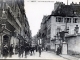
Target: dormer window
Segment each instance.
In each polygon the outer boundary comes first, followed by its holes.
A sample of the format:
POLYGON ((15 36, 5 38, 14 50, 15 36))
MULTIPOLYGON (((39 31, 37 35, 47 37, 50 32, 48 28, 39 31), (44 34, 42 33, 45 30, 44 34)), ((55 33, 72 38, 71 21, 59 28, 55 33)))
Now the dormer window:
POLYGON ((59 10, 61 7, 62 6, 59 6, 59 10))
POLYGON ((73 13, 76 14, 76 12, 73 13))
POLYGON ((57 12, 60 13, 60 11, 57 12))

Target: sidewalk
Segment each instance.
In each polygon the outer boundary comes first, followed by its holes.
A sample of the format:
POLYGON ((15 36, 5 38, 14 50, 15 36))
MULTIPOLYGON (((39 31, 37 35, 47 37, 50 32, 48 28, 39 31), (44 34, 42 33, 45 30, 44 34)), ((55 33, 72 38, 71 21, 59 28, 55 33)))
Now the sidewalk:
POLYGON ((60 55, 60 56, 69 60, 79 60, 80 58, 78 58, 68 55, 60 55))
MULTIPOLYGON (((69 60, 80 60, 80 58, 75 57, 68 55, 64 55, 60 54, 59 56, 69 60)), ((54 54, 57 54, 53 51, 47 51, 54 54)))

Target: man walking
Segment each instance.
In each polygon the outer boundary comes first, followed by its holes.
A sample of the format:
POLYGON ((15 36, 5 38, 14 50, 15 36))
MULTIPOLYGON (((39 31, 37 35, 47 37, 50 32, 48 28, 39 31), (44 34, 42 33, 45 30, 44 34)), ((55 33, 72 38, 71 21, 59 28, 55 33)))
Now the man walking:
POLYGON ((28 51, 28 46, 25 46, 25 59, 27 57, 28 51))
POLYGON ((41 55, 41 49, 40 45, 38 49, 39 51, 39 58, 41 55))
POLYGON ((10 57, 12 57, 13 53, 13 45, 11 43, 10 50, 10 57))

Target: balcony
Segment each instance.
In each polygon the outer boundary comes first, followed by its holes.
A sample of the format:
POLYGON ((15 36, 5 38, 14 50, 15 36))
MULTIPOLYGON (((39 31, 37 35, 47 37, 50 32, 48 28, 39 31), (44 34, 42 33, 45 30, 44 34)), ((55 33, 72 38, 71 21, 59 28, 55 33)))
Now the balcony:
POLYGON ((9 5, 8 4, 8 9, 7 13, 9 13, 14 19, 16 23, 17 21, 17 23, 21 28, 21 24, 17 17, 16 18, 17 14, 16 16, 15 14, 11 9, 9 5))

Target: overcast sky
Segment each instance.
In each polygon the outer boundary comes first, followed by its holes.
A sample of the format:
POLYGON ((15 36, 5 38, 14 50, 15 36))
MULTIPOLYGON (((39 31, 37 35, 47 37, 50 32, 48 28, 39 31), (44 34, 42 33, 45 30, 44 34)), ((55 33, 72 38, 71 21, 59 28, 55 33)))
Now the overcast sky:
MULTIPOLYGON (((52 11, 54 8, 54 3, 57 1, 61 1, 65 3, 66 5, 67 3, 67 0, 25 0, 25 6, 26 16, 27 16, 30 27, 32 34, 32 36, 36 35, 39 29, 40 29, 40 25, 43 17, 45 15, 50 15, 52 11), (39 1, 47 1, 47 2, 38 2, 39 1), (35 2, 30 2, 32 1, 37 1, 35 2), (51 1, 53 2, 48 2, 49 1, 51 1)), ((70 3, 73 1, 73 2, 77 2, 77 4, 80 0, 69 0, 68 1, 70 3)))

